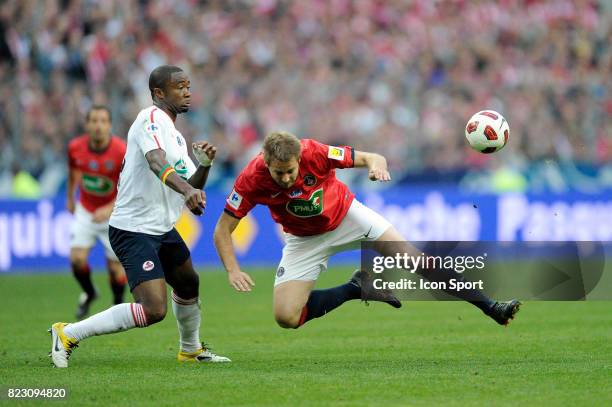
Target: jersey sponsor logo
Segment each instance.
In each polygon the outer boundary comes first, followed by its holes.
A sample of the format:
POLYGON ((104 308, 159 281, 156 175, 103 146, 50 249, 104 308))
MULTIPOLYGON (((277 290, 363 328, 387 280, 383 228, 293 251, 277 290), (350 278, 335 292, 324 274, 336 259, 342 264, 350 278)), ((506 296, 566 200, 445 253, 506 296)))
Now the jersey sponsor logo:
POLYGON ((155 266, 153 261, 148 260, 143 263, 142 267, 144 271, 151 271, 155 266))
POLYGON ((104 196, 108 195, 113 192, 114 182, 110 179, 106 177, 101 175, 89 174, 82 174, 82 180, 81 185, 83 189, 87 192, 91 194, 100 196, 104 196))
POLYGON ((174 164, 174 168, 178 175, 185 180, 187 180, 187 166, 184 160, 181 158, 174 164))
POLYGON ((304 177, 303 181, 304 185, 309 186, 313 186, 315 185, 317 181, 313 174, 306 174, 304 177))
POLYGON ((289 193, 289 197, 292 198, 296 198, 301 195, 302 195, 303 191, 301 189, 298 189, 294 190, 289 193))
POLYGON ((317 190, 312 193, 309 199, 294 199, 290 201, 286 204, 286 208, 288 212, 297 217, 303 218, 315 216, 320 215, 323 211, 323 188, 317 190))
POLYGON ((328 151, 328 158, 341 161, 345 158, 344 157, 345 152, 344 148, 339 147, 329 146, 328 151))
POLYGON ((231 193, 227 200, 226 200, 229 205, 233 208, 237 210, 238 210, 243 199, 241 195, 237 193, 234 188, 231 193))

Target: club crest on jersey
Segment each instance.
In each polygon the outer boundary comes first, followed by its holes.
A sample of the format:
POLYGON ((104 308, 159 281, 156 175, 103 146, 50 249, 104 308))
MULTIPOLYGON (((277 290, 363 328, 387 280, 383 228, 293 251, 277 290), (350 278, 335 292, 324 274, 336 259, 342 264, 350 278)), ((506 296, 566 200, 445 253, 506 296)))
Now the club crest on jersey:
POLYGON ((240 194, 239 194, 234 190, 233 189, 230 195, 227 199, 227 203, 233 208, 237 210, 239 208, 243 198, 240 194))
POLYGON ((104 166, 107 171, 112 171, 114 169, 115 165, 113 161, 111 160, 107 160, 104 162, 104 166))
POLYGON ((312 174, 306 174, 303 179, 304 185, 309 186, 313 186, 315 185, 317 180, 316 179, 312 174))
POLYGON ((302 195, 303 191, 301 189, 298 189, 294 190, 289 193, 289 197, 291 198, 295 198, 301 195, 302 195))
POLYGON ((328 151, 328 158, 341 161, 345 158, 344 157, 345 152, 344 148, 339 147, 329 146, 328 151))
POLYGON ((154 267, 154 262, 149 260, 143 263, 142 267, 144 271, 151 271, 154 267))
POLYGON ((290 201, 286 204, 286 210, 293 215, 297 217, 303 218, 315 216, 320 215, 323 211, 323 189, 321 188, 312 193, 309 199, 294 199, 290 201))

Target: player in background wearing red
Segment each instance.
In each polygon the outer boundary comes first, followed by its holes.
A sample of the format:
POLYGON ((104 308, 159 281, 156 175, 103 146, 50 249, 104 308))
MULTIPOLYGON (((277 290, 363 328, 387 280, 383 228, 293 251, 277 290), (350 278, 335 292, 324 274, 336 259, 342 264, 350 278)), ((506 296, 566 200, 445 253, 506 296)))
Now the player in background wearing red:
MULTIPOLYGON (((372 278, 368 273, 358 270, 347 283, 333 288, 312 290, 320 273, 325 270, 330 256, 341 251, 358 248, 361 241, 374 241, 375 249, 385 256, 394 256, 397 252, 397 244, 390 245, 383 242, 401 242, 402 250, 413 256, 419 256, 420 252, 406 241, 387 220, 355 199, 348 187, 335 177, 335 168, 368 168, 370 180, 386 182, 390 180, 386 159, 379 154, 357 151, 348 146, 338 147, 325 145, 310 139, 300 140, 288 132, 275 132, 265 138, 262 153, 252 160, 239 175, 226 202, 225 210, 219 219, 214 232, 214 242, 228 275, 230 285, 240 292, 250 292, 254 284, 253 279, 241 270, 234 251, 231 235, 243 217, 257 204, 267 205, 274 221, 282 225, 285 236, 283 255, 276 273, 274 292, 274 312, 277 323, 283 328, 298 328, 306 322, 324 315, 349 300, 364 298, 387 303, 398 309, 402 306, 391 290, 371 290, 372 278)), ((518 310, 520 304, 517 300, 498 302, 491 300, 478 289, 446 292, 470 302, 500 324, 506 325, 518 310)), ((447 281, 454 278, 462 282, 463 276, 451 269, 434 270, 425 276, 428 280, 447 281)))
POLYGON ((117 192, 117 184, 122 163, 126 150, 126 143, 121 139, 111 134, 111 112, 106 106, 95 105, 88 112, 86 118, 86 133, 75 138, 68 144, 68 154, 69 172, 67 190, 67 210, 74 214, 74 220, 71 228, 70 261, 73 274, 83 290, 79 298, 76 318, 81 319, 87 316, 91 303, 97 298, 98 294, 92 282, 88 258, 95 241, 99 240, 104 247, 114 304, 122 303, 127 280, 124 270, 111 247, 108 235, 108 221, 113 208, 117 192), (78 187, 80 200, 75 201, 75 193, 78 187))

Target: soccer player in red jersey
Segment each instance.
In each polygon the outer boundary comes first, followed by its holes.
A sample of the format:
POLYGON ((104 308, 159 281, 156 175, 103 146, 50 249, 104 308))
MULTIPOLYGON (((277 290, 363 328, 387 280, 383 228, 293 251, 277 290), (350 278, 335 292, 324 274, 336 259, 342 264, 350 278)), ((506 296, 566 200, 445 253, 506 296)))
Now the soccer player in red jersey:
POLYGON ((86 117, 86 133, 75 138, 68 144, 68 153, 69 171, 67 191, 67 209, 75 215, 71 228, 70 261, 73 274, 83 290, 79 298, 76 316, 79 320, 87 315, 92 301, 96 299, 98 294, 92 283, 88 258, 95 241, 99 240, 104 246, 111 287, 115 304, 122 303, 127 279, 124 271, 110 245, 108 234, 108 220, 112 211, 117 193, 117 184, 122 163, 126 150, 126 143, 121 139, 111 134, 111 112, 106 106, 96 105, 89 110, 86 117), (79 200, 75 203, 75 194, 77 187, 79 191, 79 200))
MULTIPOLYGON (((226 202, 224 213, 220 216, 214 232, 214 242, 228 275, 230 285, 240 292, 250 292, 254 284, 251 277, 241 270, 235 255, 231 235, 243 217, 257 204, 267 205, 274 221, 282 225, 285 236, 283 255, 276 273, 274 292, 274 313, 277 323, 283 328, 296 328, 310 320, 324 315, 349 300, 363 298, 362 287, 367 299, 385 302, 397 308, 402 306, 391 290, 368 290, 373 278, 364 271, 356 271, 346 284, 327 289, 313 290, 318 275, 326 269, 329 257, 340 251, 357 248, 362 241, 374 241, 375 249, 385 256, 395 256, 398 244, 386 245, 382 242, 403 242, 401 247, 409 254, 418 256, 420 252, 406 241, 393 226, 379 214, 357 201, 348 187, 335 177, 335 168, 368 168, 370 180, 386 182, 390 180, 386 159, 379 154, 357 151, 347 146, 338 147, 325 145, 310 139, 300 140, 288 132, 273 132, 265 138, 262 153, 252 160, 239 175, 226 202)), ((477 290, 461 290, 447 293, 472 303, 500 324, 506 325, 518 310, 520 303, 515 300, 507 302, 495 302, 477 290)), ((429 274, 425 278, 449 281, 452 277, 460 281, 464 277, 452 270, 435 270, 435 274, 429 274)))

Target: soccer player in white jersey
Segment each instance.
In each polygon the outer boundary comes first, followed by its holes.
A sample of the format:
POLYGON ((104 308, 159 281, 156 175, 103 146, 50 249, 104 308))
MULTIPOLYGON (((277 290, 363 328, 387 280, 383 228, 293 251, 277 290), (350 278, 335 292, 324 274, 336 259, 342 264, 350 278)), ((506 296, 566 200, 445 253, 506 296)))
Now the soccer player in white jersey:
POLYGON ((50 330, 52 337, 51 356, 55 367, 67 367, 71 351, 85 338, 122 331, 136 327, 146 327, 162 320, 166 314, 167 305, 166 282, 172 287, 172 308, 177 319, 180 341, 179 362, 230 362, 228 358, 214 354, 200 342, 199 333, 201 318, 199 304, 199 277, 193 267, 189 250, 174 226, 185 204, 196 215, 202 215, 207 199, 203 190, 217 149, 207 142, 195 143, 191 146, 200 166, 196 167, 189 157, 185 140, 174 124, 178 114, 187 112, 190 106, 190 81, 186 73, 176 66, 165 65, 156 68, 150 73, 149 82, 153 105, 141 111, 128 131, 127 150, 119 180, 117 200, 109 222, 109 237, 113 249, 125 269, 135 302, 116 305, 77 323, 68 324, 60 322, 53 324, 50 330))

